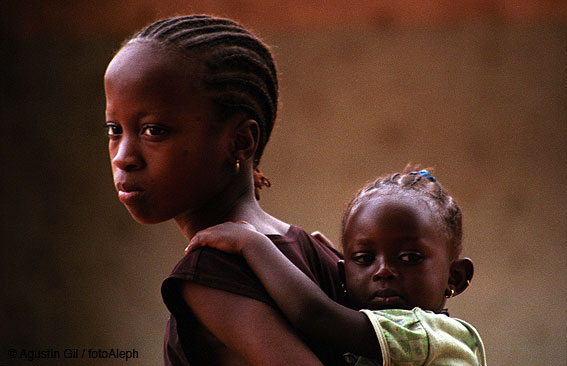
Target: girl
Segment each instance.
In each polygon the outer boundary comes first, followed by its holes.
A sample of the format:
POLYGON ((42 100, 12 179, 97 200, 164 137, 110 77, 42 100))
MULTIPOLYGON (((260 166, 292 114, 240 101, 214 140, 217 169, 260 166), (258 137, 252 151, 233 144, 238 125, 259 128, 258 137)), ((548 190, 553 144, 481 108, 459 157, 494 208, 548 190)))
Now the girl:
POLYGON ((349 354, 344 357, 353 365, 485 365, 484 350, 480 336, 472 326, 461 320, 450 318, 445 308, 446 299, 459 294, 467 288, 473 275, 473 264, 469 258, 460 258, 462 231, 461 211, 455 202, 426 170, 379 178, 361 189, 348 205, 343 221, 342 240, 345 253, 344 268, 344 289, 352 309, 366 309, 359 312, 342 306, 331 300, 272 246, 270 241, 247 224, 227 223, 200 232, 191 241, 187 249, 189 252, 200 246, 209 246, 243 256, 288 318, 296 327, 311 336, 331 344, 339 350, 352 352, 360 356, 349 354))
MULTIPOLYGON (((267 214, 257 203, 258 189, 267 182, 257 169, 276 118, 278 99, 278 84, 274 61, 266 45, 242 26, 230 20, 203 15, 193 15, 162 20, 148 26, 129 39, 112 59, 105 73, 106 124, 113 177, 119 198, 137 222, 151 224, 174 219, 183 234, 190 240, 199 230, 227 221, 247 220, 260 232, 267 235, 273 243, 332 299, 340 300, 339 276, 336 264, 340 254, 307 234, 300 228, 283 222, 267 214)), ((320 342, 302 338, 295 333, 276 307, 273 301, 242 259, 209 248, 185 255, 162 285, 162 297, 171 314, 165 333, 164 358, 165 365, 279 365, 340 364, 341 356, 320 342)))

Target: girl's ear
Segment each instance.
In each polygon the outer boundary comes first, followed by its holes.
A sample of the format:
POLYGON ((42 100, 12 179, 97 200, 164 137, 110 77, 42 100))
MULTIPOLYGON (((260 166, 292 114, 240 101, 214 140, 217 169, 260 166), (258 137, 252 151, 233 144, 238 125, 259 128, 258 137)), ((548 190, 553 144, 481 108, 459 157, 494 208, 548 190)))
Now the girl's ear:
POLYGON ((474 266, 472 261, 468 258, 462 258, 456 260, 452 262, 450 270, 449 283, 449 292, 454 289, 454 295, 460 294, 469 287, 474 273, 474 266))
POLYGON ((344 259, 343 261, 342 259, 337 262, 340 284, 342 290, 338 297, 340 301, 344 306, 351 307, 351 305, 348 298, 348 291, 346 287, 345 265, 344 259))
POLYGON ((250 119, 244 119, 237 123, 234 132, 234 144, 235 158, 241 161, 245 161, 252 158, 253 159, 258 146, 259 141, 260 129, 257 121, 250 119))
POLYGON ((341 286, 344 288, 342 289, 346 289, 346 284, 345 267, 345 263, 342 259, 337 262, 338 271, 341 284, 341 286))

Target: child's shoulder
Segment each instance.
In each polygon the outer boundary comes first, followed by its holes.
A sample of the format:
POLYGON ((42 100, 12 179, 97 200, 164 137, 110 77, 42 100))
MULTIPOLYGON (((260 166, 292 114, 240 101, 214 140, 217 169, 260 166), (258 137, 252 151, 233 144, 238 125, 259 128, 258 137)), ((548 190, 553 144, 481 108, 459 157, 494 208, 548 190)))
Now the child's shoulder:
POLYGON ((435 331, 439 329, 448 332, 453 333, 470 332, 474 327, 465 321, 451 317, 443 313, 436 313, 432 311, 424 310, 418 307, 416 307, 410 310, 400 309, 368 310, 360 310, 369 318, 372 323, 376 322, 380 323, 382 327, 393 328, 423 329, 426 331, 435 331))
POLYGON ((465 321, 418 308, 410 310, 395 309, 379 310, 361 310, 369 319, 375 331, 383 352, 384 358, 397 359, 404 362, 435 359, 450 361, 463 361, 465 365, 485 365, 484 348, 480 336, 474 327, 465 321))

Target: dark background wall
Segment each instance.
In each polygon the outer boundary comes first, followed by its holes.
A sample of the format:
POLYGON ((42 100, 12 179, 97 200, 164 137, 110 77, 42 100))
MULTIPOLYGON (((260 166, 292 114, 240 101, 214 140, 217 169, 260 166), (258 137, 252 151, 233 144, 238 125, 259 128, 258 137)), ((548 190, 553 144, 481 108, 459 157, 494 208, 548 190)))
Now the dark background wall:
POLYGON ((465 255, 473 258, 477 269, 471 288, 448 304, 453 315, 469 320, 483 335, 491 365, 565 365, 564 303, 567 299, 567 262, 565 176, 567 169, 567 7, 560 1, 397 2, 373 1, 346 2, 236 1, 219 2, 98 1, 1 3, 1 141, 0 227, 2 231, 0 266, 2 294, 0 301, 0 365, 41 364, 124 364, 123 360, 82 359, 29 361, 8 358, 9 349, 45 350, 135 348, 140 356, 127 364, 150 365, 160 364, 163 328, 167 315, 159 294, 160 283, 183 254, 185 241, 172 223, 146 226, 136 225, 115 197, 106 150, 102 80, 106 65, 125 36, 153 19, 178 13, 209 12, 235 18, 254 29, 273 47, 280 73, 282 106, 279 120, 262 162, 263 169, 274 185, 263 193, 261 204, 275 216, 310 230, 320 229, 337 244, 343 206, 358 186, 382 173, 397 171, 410 161, 435 168, 435 174, 459 201, 465 214, 465 255))

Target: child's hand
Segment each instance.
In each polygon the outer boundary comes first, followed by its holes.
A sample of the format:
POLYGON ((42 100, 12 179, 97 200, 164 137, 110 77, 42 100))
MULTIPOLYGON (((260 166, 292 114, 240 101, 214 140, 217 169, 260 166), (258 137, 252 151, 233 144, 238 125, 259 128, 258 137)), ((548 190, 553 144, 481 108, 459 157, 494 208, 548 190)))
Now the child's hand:
POLYGON ((191 240, 185 251, 186 254, 197 248, 204 246, 209 246, 228 253, 242 255, 242 249, 245 244, 254 242, 254 240, 258 240, 258 236, 263 236, 250 224, 244 221, 237 222, 227 222, 199 231, 191 240))

